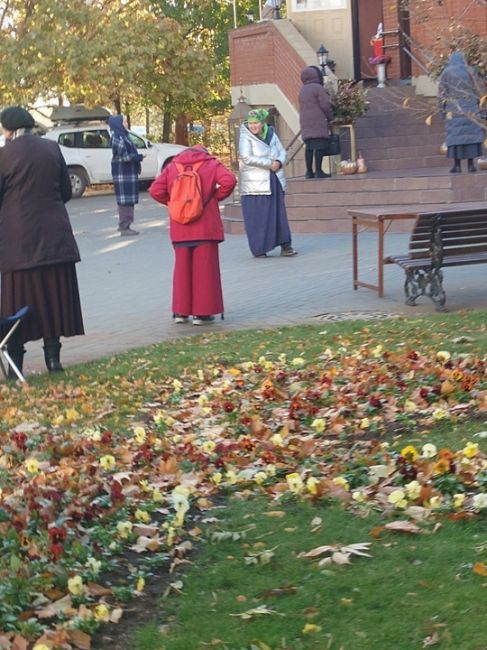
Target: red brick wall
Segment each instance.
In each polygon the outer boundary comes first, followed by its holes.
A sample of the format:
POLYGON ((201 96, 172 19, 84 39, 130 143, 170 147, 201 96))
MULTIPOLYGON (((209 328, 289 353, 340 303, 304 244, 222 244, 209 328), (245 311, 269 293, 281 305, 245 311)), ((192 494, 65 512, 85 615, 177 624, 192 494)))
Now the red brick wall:
MULTIPOLYGON (((410 0, 410 34, 413 40, 419 43, 425 51, 431 53, 441 50, 446 51, 447 47, 449 27, 453 23, 461 25, 474 33, 487 37, 487 9, 481 0, 445 0, 440 4, 435 0, 410 0)), ((390 31, 397 30, 399 26, 399 8, 400 0, 383 0, 384 31, 390 31)), ((386 49, 392 60, 388 67, 388 78, 397 79, 400 75, 398 50, 386 49)), ((425 73, 413 63, 413 77, 425 73)), ((391 35, 386 37, 386 44, 397 42, 397 38, 391 35)), ((426 62, 420 51, 413 51, 420 61, 426 62)))
POLYGON ((233 87, 266 83, 275 83, 287 97, 294 106, 298 106, 298 95, 301 87, 300 72, 306 64, 296 52, 280 34, 271 21, 246 26, 230 32, 229 40, 231 67, 231 83, 233 87))

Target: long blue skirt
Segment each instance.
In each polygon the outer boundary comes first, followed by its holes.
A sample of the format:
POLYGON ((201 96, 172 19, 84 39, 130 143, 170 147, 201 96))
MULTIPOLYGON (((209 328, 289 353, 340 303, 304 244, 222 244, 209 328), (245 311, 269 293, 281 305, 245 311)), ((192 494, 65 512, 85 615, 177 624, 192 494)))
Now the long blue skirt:
POLYGON ((291 243, 291 235, 285 205, 285 196, 278 178, 275 173, 270 173, 271 195, 246 195, 241 197, 241 204, 250 251, 255 256, 263 255, 280 245, 291 243))

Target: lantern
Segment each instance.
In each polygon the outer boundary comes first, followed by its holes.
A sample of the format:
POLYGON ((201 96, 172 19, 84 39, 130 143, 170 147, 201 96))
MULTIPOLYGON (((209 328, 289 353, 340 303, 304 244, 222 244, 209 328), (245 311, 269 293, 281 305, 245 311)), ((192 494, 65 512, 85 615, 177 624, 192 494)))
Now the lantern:
POLYGON ((240 128, 242 124, 247 118, 248 114, 252 107, 248 105, 241 90, 240 96, 227 121, 228 125, 230 152, 230 157, 231 165, 234 170, 238 170, 238 149, 240 128))

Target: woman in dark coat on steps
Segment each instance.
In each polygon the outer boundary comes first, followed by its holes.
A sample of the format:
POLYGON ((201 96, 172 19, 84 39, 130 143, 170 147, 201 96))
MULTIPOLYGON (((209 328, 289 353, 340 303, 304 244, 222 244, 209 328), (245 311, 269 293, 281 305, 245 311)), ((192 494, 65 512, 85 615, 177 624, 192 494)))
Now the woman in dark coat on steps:
POLYGON ((446 143, 448 148, 447 157, 454 159, 454 165, 450 173, 461 173, 461 159, 468 159, 468 172, 475 172, 474 158, 481 156, 482 152, 482 144, 485 134, 480 123, 479 107, 480 97, 480 81, 476 76, 473 70, 468 66, 462 53, 458 51, 451 53, 448 65, 444 69, 439 80, 439 96, 443 115, 445 119, 446 143))
POLYGON ((322 161, 329 144, 329 124, 333 118, 330 95, 324 86, 322 71, 316 66, 308 66, 302 70, 301 75, 302 87, 299 94, 299 113, 301 136, 306 146, 305 154, 306 168, 306 178, 325 178, 331 176, 322 171, 322 161), (315 169, 313 172, 313 157, 315 161, 315 169))
MULTIPOLYGON (((72 336, 84 333, 75 265, 81 259, 65 206, 71 197, 71 184, 68 171, 59 146, 55 142, 30 134, 35 121, 26 110, 16 105, 2 110, 0 121, 7 144, 0 149, 0 261, 1 283, 0 317, 4 318, 13 314, 26 305, 30 307, 30 313, 8 344, 8 351, 21 373, 24 353, 24 342, 43 339, 46 366, 50 372, 63 371, 60 361, 60 336, 72 336)), ((14 377, 9 368, 9 376, 14 377)))

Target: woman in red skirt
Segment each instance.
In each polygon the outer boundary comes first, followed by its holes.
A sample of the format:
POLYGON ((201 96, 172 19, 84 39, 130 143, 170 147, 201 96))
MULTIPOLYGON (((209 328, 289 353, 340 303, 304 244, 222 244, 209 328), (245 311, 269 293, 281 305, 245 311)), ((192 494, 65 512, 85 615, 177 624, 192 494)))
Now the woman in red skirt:
POLYGON ((204 147, 197 145, 178 154, 165 168, 149 189, 150 196, 160 203, 168 205, 172 185, 178 174, 176 163, 191 169, 195 164, 200 178, 204 210, 199 218, 189 223, 183 224, 170 218, 170 234, 175 253, 175 262, 173 280, 173 314, 175 323, 187 323, 191 314, 193 325, 201 325, 215 321, 213 315, 224 312, 219 262, 218 244, 224 240, 224 233, 218 203, 228 197, 234 189, 236 182, 235 175, 230 171, 216 158, 210 155, 204 147))

